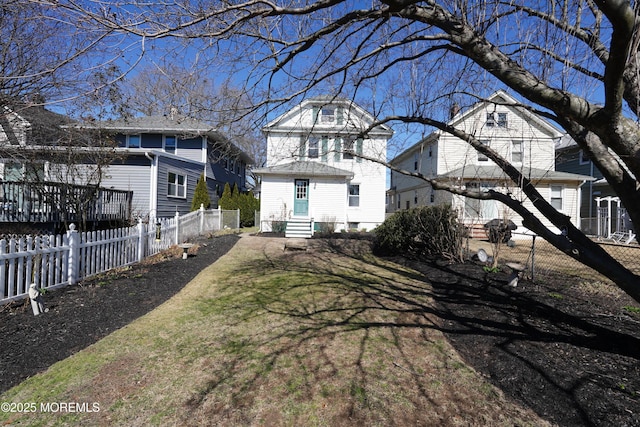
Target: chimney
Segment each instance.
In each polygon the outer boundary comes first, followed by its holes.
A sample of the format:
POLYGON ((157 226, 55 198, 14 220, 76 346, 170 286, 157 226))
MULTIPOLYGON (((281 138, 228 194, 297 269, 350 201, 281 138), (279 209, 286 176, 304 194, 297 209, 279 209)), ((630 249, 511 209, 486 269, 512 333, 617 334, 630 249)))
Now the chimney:
POLYGON ((175 120, 177 118, 178 114, 178 108, 174 106, 171 106, 170 109, 169 117, 171 120, 175 120))
POLYGON ((459 112, 460 110, 460 106, 456 103, 455 102, 452 106, 451 105, 449 118, 450 120, 454 118, 459 112))

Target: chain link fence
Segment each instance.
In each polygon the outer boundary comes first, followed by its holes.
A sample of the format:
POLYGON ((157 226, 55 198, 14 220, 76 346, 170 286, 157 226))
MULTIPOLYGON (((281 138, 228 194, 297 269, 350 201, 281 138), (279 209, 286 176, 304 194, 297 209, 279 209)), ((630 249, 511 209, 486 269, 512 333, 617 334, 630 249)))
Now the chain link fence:
MULTIPOLYGON (((596 271, 588 267, 562 252, 543 239, 534 235, 520 234, 514 232, 512 240, 507 244, 501 244, 497 257, 500 266, 509 263, 517 263, 525 266, 524 275, 527 279, 536 282, 566 280, 569 276, 584 282, 593 283, 597 282, 610 283, 612 282, 596 271)), ((640 247, 637 243, 627 244, 618 244, 606 242, 598 242, 602 247, 626 267, 640 275, 640 247)), ((493 249, 494 245, 483 239, 471 238, 465 243, 470 256, 476 254, 481 248, 490 256, 494 256, 493 249)))

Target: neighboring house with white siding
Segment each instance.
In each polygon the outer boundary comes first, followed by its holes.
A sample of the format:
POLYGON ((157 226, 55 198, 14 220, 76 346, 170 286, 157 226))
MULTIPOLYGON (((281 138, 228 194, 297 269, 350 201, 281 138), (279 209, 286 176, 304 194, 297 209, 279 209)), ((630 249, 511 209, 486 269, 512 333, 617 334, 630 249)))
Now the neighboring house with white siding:
MULTIPOLYGON (((505 92, 498 91, 482 102, 478 102, 465 111, 453 110, 449 125, 473 135, 508 160, 533 182, 542 196, 561 212, 571 217, 572 222, 579 226, 580 212, 580 192, 583 183, 593 179, 589 176, 555 171, 555 144, 562 135, 560 131, 537 115, 516 106, 517 101, 505 92)), ((514 197, 520 198, 528 209, 537 212, 532 203, 526 198, 497 165, 464 141, 438 129, 394 158, 390 163, 394 168, 421 174, 428 178, 441 180, 466 189, 494 190, 512 193, 514 197)), ((481 229, 486 222, 496 218, 513 220, 522 232, 526 231, 522 227, 522 218, 495 200, 480 200, 454 195, 445 191, 436 191, 424 180, 402 174, 392 169, 390 187, 387 196, 387 212, 421 206, 448 203, 459 212, 460 218, 466 225, 481 229)), ((545 224, 553 229, 552 225, 540 215, 545 224)))
POLYGON ((133 216, 148 217, 171 217, 177 212, 183 214, 189 212, 195 188, 200 175, 204 174, 212 203, 215 208, 226 183, 233 187, 235 183, 240 191, 246 191, 246 168, 253 160, 209 124, 174 114, 165 116, 150 116, 93 123, 89 127, 111 132, 117 143, 117 150, 123 159, 110 164, 102 179, 102 186, 133 191, 133 216))
POLYGON ((267 139, 267 157, 266 166, 253 172, 261 178, 260 188, 261 214, 260 222, 262 231, 278 231, 286 225, 288 235, 296 235, 293 229, 299 226, 302 235, 308 237, 315 231, 321 230, 372 229, 384 221, 385 211, 386 166, 363 158, 368 157, 384 162, 386 158, 387 143, 393 134, 390 128, 380 125, 369 129, 375 120, 369 113, 348 99, 333 97, 316 97, 308 99, 269 123, 262 129, 267 139))

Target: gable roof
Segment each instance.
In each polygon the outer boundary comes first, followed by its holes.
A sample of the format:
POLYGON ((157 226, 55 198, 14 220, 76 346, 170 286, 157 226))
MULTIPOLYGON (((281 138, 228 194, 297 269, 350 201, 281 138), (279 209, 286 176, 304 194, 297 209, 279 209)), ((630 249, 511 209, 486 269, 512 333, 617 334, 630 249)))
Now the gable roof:
MULTIPOLYGON (((351 100, 343 97, 333 96, 319 96, 307 98, 297 105, 268 123, 261 129, 265 133, 276 131, 282 131, 303 130, 298 126, 283 126, 283 124, 296 115, 300 115, 304 110, 314 106, 321 107, 331 105, 339 105, 344 107, 349 111, 353 113, 352 116, 359 117, 362 121, 368 125, 374 123, 376 119, 367 111, 351 100)), ((388 125, 381 124, 376 126, 366 133, 371 134, 386 136, 390 138, 394 132, 388 125)))
POLYGON ((15 134, 15 130, 11 124, 10 115, 22 121, 26 122, 29 130, 28 140, 25 142, 29 145, 55 145, 66 134, 62 127, 73 122, 69 117, 47 110, 44 106, 31 104, 20 101, 13 98, 2 98, 0 101, 0 129, 6 136, 10 145, 18 145, 19 143, 15 134))
MULTIPOLYGON (((502 90, 498 90, 491 95, 485 100, 480 101, 476 103, 470 108, 466 110, 458 112, 447 124, 454 127, 468 119, 494 102, 510 106, 520 115, 524 116, 527 122, 535 124, 537 127, 543 130, 552 138, 561 138, 564 134, 550 123, 537 115, 525 109, 517 107, 518 101, 502 90)), ((405 158, 421 145, 433 142, 438 140, 440 136, 448 133, 438 129, 428 135, 406 149, 392 159, 391 162, 393 164, 405 158)))
POLYGON ((332 177, 353 177, 353 172, 329 166, 320 162, 302 161, 296 161, 294 162, 257 169, 253 171, 256 175, 295 175, 301 177, 317 177, 321 176, 332 177))
POLYGON ((506 92, 502 90, 498 90, 489 96, 486 100, 482 100, 476 103, 469 109, 455 115, 447 124, 455 126, 467 119, 486 107, 495 103, 504 105, 516 111, 520 115, 526 118, 528 123, 533 123, 547 133, 553 138, 560 138, 563 134, 560 130, 544 119, 528 110, 519 106, 520 103, 506 92))

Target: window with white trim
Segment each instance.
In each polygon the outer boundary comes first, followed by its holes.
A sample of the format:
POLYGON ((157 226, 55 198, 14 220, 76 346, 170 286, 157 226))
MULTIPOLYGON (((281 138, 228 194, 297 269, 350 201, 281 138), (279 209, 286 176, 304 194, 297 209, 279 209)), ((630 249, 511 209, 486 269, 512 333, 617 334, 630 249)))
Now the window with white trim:
POLYGON ((311 158, 318 158, 319 156, 319 138, 317 137, 310 137, 308 141, 308 157, 311 158))
POLYGON ((176 136, 164 136, 164 148, 165 152, 175 154, 177 145, 177 140, 176 136))
POLYGON ((561 211, 563 210, 563 186, 559 185, 550 185, 550 203, 556 210, 561 211))
POLYGON ((345 139, 344 141, 343 154, 343 159, 353 159, 354 157, 354 149, 355 141, 352 139, 345 139))
MULTIPOLYGON (((478 152, 478 155, 477 160, 480 162, 486 162, 489 160, 487 156, 485 154, 478 152)), ((485 146, 489 146, 490 145, 490 141, 488 140, 480 140, 479 143, 485 146)))
POLYGON ((321 108, 320 113, 320 119, 321 123, 335 123, 336 119, 336 114, 335 107, 332 107, 326 106, 321 108))
POLYGON ((186 198, 186 187, 187 179, 186 175, 178 174, 180 173, 170 171, 168 174, 168 197, 186 198))
POLYGON ((486 123, 486 127, 496 127, 494 126, 505 128, 508 126, 507 113, 502 112, 504 113, 487 112, 486 123))
POLYGON ((522 163, 523 159, 523 141, 521 140, 512 140, 512 146, 511 157, 512 163, 522 163))
POLYGON ((497 126, 499 127, 506 128, 508 124, 507 119, 507 113, 497 113, 498 118, 497 121, 497 126))
POLYGON ((351 207, 358 207, 359 205, 360 189, 359 184, 350 184, 348 190, 349 191, 348 196, 348 205, 351 207))
POLYGON ((589 164, 591 160, 590 159, 589 155, 582 150, 580 150, 579 153, 579 163, 580 165, 584 165, 589 164))

